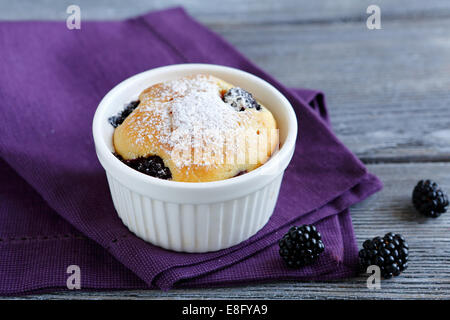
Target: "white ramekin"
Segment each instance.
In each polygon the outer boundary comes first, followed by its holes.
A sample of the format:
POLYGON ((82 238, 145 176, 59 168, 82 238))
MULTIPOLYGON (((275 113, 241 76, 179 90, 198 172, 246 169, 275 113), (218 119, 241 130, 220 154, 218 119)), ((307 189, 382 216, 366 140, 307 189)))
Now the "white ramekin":
POLYGON ((112 89, 101 101, 96 111, 93 122, 93 134, 97 155, 106 172, 114 205, 124 224, 139 237, 155 245, 171 250, 189 252, 202 252, 215 251, 233 246, 251 237, 266 224, 273 212, 278 196, 283 174, 293 155, 297 133, 297 122, 295 114, 288 100, 269 83, 253 75, 237 69, 217 65, 199 64, 180 64, 153 69, 136 75, 122 82, 112 89), (249 91, 272 112, 278 123, 280 140, 280 150, 266 163, 257 169, 243 175, 222 181, 198 183, 174 182, 151 177, 138 172, 119 161, 113 154, 114 149, 112 141, 113 129, 107 119, 122 109, 125 104, 137 98, 141 91, 156 83, 196 73, 205 73, 210 74, 249 91))

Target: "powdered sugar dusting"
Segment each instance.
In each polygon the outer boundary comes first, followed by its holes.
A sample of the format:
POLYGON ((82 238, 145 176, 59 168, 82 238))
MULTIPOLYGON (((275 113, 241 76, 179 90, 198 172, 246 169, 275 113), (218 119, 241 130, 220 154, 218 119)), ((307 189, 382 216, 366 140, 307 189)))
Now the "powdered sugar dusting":
POLYGON ((233 107, 223 101, 220 93, 220 89, 213 79, 205 75, 198 75, 165 82, 156 86, 147 94, 141 95, 141 103, 138 108, 141 116, 134 122, 133 129, 136 133, 136 144, 145 143, 145 137, 148 133, 148 126, 154 128, 157 133, 157 138, 161 145, 171 153, 174 164, 179 167, 190 166, 194 160, 195 164, 213 166, 222 160, 210 156, 202 157, 201 161, 195 158, 195 154, 202 150, 207 149, 209 155, 213 154, 217 155, 233 151, 224 147, 227 142, 234 140, 242 129, 241 125, 246 119, 244 114, 239 115, 233 107))

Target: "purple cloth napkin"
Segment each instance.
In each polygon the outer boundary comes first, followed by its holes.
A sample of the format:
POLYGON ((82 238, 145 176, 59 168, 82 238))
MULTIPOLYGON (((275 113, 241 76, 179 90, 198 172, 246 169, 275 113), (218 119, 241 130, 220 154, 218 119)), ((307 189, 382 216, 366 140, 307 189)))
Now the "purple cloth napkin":
POLYGON ((285 279, 316 280, 334 279, 354 275, 357 267, 357 250, 348 208, 379 190, 382 185, 337 138, 330 129, 324 98, 318 91, 288 89, 251 63, 222 39, 192 19, 180 7, 153 13, 119 22, 82 22, 82 30, 68 30, 63 22, 0 22, 0 31, 0 172, 0 294, 16 294, 34 291, 65 288, 67 278, 66 267, 73 264, 80 266, 82 289, 102 289, 200 287, 285 279), (227 65, 250 72, 272 83, 291 101, 299 120, 299 135, 294 156, 285 174, 278 202, 273 216, 264 228, 249 240, 228 249, 206 254, 191 254, 171 252, 151 245, 134 236, 121 222, 114 210, 104 172, 96 157, 91 132, 92 118, 99 101, 117 83, 135 74, 158 66, 187 62, 200 62, 227 65), (326 250, 314 265, 297 270, 287 269, 278 256, 277 241, 291 224, 314 223, 323 235, 326 250))

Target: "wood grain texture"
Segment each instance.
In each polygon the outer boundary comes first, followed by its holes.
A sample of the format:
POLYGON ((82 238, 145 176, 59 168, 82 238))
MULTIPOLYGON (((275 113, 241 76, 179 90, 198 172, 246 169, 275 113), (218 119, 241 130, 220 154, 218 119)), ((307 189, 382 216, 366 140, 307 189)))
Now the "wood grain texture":
POLYGON ((125 2, 121 0, 42 0, 38 1, 32 0, 11 1, 7 0, 0 0, 0 20, 9 20, 29 19, 61 20, 67 18, 66 9, 71 4, 79 5, 82 11, 82 18, 100 20, 121 19, 138 15, 151 10, 158 10, 175 6, 182 6, 197 19, 204 23, 211 25, 273 24, 288 23, 302 23, 306 24, 315 23, 345 22, 358 20, 365 21, 366 17, 366 8, 372 4, 376 4, 382 8, 383 20, 402 19, 416 19, 442 17, 450 17, 450 3, 446 0, 429 0, 425 2, 421 0, 379 0, 375 1, 369 0, 322 0, 318 1, 298 0, 197 0, 129 0, 125 2))
POLYGON ((450 19, 417 21, 384 22, 381 30, 369 31, 364 24, 355 22, 324 25, 250 25, 244 29, 219 27, 214 28, 256 63, 285 84, 292 87, 320 88, 326 93, 332 124, 337 134, 348 147, 366 162, 450 161, 450 40, 449 35, 450 19))
POLYGON ((450 212, 437 219, 425 218, 416 213, 411 204, 411 192, 418 179, 426 177, 436 180, 445 190, 450 190, 450 163, 426 163, 424 164, 384 164, 368 165, 369 170, 379 176, 385 185, 382 191, 365 201, 351 208, 352 217, 359 247, 365 239, 391 232, 401 233, 406 237, 410 247, 410 257, 409 268, 400 277, 382 281, 381 290, 369 290, 366 286, 366 277, 362 276, 357 278, 330 282, 305 283, 289 281, 228 288, 181 290, 172 290, 168 292, 153 290, 110 291, 102 292, 77 292, 69 291, 52 294, 26 296, 20 298, 31 299, 175 299, 335 299, 416 299, 420 298, 433 299, 450 299, 450 212))
POLYGON ((183 5, 190 14, 226 39, 257 64, 288 86, 321 89, 326 93, 332 124, 340 139, 368 165, 369 169, 380 177, 386 186, 382 192, 352 208, 352 215, 359 246, 364 239, 391 231, 403 233, 408 239, 411 249, 410 268, 400 277, 382 282, 382 290, 367 290, 364 277, 341 281, 316 283, 280 282, 230 288, 160 291, 65 292, 23 297, 27 299, 222 299, 244 298, 267 299, 418 299, 450 299, 450 213, 437 219, 426 219, 414 212, 410 200, 412 189, 419 178, 433 178, 450 192, 450 36, 450 1, 446 0, 379 0, 375 2, 382 9, 382 30, 368 30, 365 25, 366 7, 374 1, 366 0, 279 1, 263 0, 213 0, 209 1, 199 0, 176 1, 172 0, 131 0, 126 2, 118 0, 11 1, 0 0, 0 20, 37 19, 61 20, 67 17, 65 10, 69 4, 80 4, 83 19, 120 19, 176 5, 183 5))

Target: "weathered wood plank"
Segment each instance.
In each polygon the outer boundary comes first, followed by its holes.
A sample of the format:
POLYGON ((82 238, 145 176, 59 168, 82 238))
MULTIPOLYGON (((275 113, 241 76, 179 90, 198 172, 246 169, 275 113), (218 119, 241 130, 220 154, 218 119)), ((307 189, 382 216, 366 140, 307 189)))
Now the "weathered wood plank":
POLYGON ((106 298, 123 299, 329 299, 333 298, 348 299, 416 299, 420 298, 435 299, 450 299, 450 212, 437 219, 425 219, 415 212, 411 204, 411 192, 417 180, 424 177, 434 179, 445 189, 450 191, 450 163, 430 163, 426 164, 387 164, 369 165, 369 169, 380 177, 386 187, 378 194, 352 208, 352 214, 355 230, 359 245, 367 238, 393 231, 404 234, 410 245, 410 265, 408 270, 398 278, 382 281, 382 289, 373 291, 366 288, 366 278, 362 277, 334 282, 303 283, 289 282, 258 284, 242 287, 228 288, 161 291, 151 290, 95 292, 63 292, 54 294, 32 295, 24 298, 43 299, 102 299, 106 298))
MULTIPOLYGON (((0 20, 34 19, 59 20, 67 18, 66 10, 67 6, 73 4, 79 5, 82 11, 82 18, 103 20, 124 18, 134 16, 153 10, 158 10, 175 6, 183 6, 192 15, 204 23, 229 25, 234 24, 262 24, 287 23, 324 23, 344 21, 366 20, 366 8, 370 5, 375 3, 371 0, 344 0, 336 1, 330 0, 312 1, 290 0, 277 1, 269 0, 229 0, 225 1, 221 0, 129 0, 125 2, 120 0, 76 0, 66 1, 44 0, 38 1, 30 0, 19 1, 0 1, 0 20)), ((382 9, 383 19, 399 19, 447 17, 450 15, 450 3, 445 0, 430 0, 426 2, 419 0, 377 0, 376 4, 382 9)))
POLYGON ((294 87, 320 88, 326 93, 332 122, 338 135, 347 146, 366 162, 446 161, 450 160, 450 43, 449 39, 450 19, 416 21, 384 22, 382 30, 369 31, 362 22, 324 25, 254 25, 244 28, 216 27, 215 29, 256 63, 287 85, 294 87))

